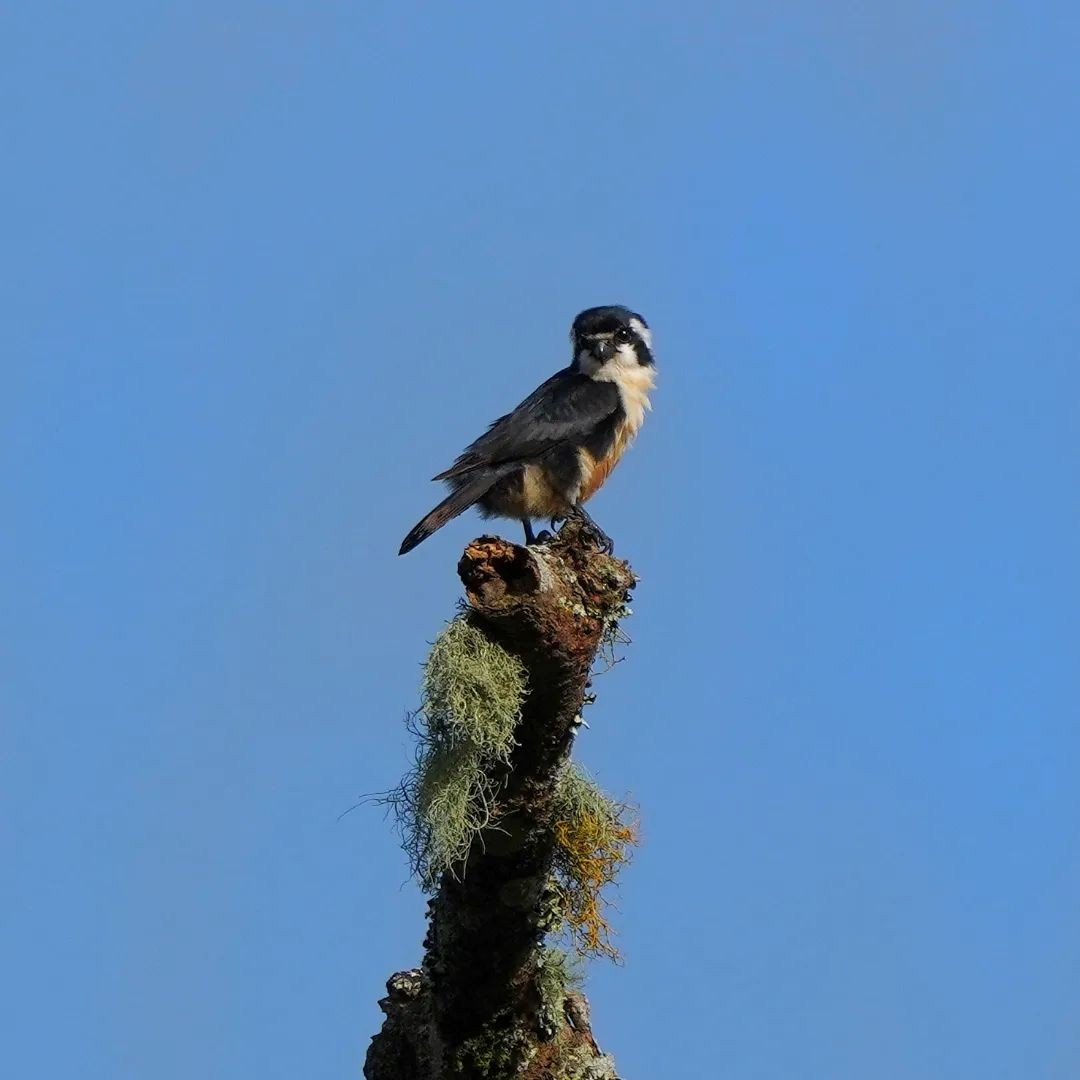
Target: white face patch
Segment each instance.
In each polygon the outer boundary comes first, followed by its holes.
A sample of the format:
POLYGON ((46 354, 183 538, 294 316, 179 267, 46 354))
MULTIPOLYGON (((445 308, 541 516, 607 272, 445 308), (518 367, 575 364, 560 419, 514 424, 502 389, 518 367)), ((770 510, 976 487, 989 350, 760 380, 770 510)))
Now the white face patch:
POLYGON ((629 325, 637 334, 649 349, 652 350, 652 337, 650 329, 637 317, 634 317, 629 320, 629 325))
POLYGON ((606 366, 616 365, 620 367, 640 366, 635 346, 632 342, 617 344, 615 353, 607 362, 606 366))
POLYGON ((652 407, 648 395, 655 385, 656 370, 652 365, 643 365, 639 363, 633 343, 626 343, 618 346, 615 353, 603 365, 597 366, 594 359, 591 370, 585 372, 598 381, 611 381, 618 388, 631 438, 643 421, 645 411, 652 407))

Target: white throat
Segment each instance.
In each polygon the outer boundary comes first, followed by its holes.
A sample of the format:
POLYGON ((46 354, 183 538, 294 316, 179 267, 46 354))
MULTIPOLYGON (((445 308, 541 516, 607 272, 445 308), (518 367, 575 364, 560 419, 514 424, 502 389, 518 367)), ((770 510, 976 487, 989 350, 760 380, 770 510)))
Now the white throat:
POLYGON ((587 372, 596 381, 608 381, 614 383, 619 391, 622 405, 627 417, 627 422, 632 432, 636 432, 643 422, 645 411, 652 407, 648 395, 655 386, 656 372, 654 365, 643 365, 639 363, 632 344, 623 344, 618 347, 614 355, 603 364, 597 367, 594 360, 593 370, 587 372))

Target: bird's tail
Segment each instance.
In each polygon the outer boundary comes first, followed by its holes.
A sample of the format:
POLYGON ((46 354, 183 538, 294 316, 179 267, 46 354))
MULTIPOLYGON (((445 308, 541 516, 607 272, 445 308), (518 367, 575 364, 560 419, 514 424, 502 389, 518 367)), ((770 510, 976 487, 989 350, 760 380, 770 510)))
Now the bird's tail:
POLYGON ((403 541, 399 550, 399 555, 403 555, 412 550, 436 531, 477 502, 501 476, 498 472, 489 471, 471 479, 457 488, 422 519, 408 534, 403 541))

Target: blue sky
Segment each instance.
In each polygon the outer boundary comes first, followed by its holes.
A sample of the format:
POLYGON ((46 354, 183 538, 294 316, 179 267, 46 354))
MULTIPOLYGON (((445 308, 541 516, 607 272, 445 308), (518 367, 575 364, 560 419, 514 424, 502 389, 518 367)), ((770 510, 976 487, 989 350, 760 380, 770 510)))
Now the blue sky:
POLYGON ((437 497, 426 478, 567 358, 566 327, 580 307, 622 301, 653 324, 662 379, 641 439, 590 508, 641 575, 627 661, 605 676, 577 752, 607 787, 640 803, 645 841, 618 897, 623 968, 596 965, 589 976, 596 1031, 627 1077, 1071 1079, 1080 1073, 1080 840, 1078 624, 1080 21, 1073 5, 957 2, 409 4, 264 2, 20 4, 0 16, 4 139, 0 431, 0 687, 5 1057, 11 1075, 117 1080, 357 1077, 386 976, 419 960, 423 905, 387 822, 355 797, 391 786, 410 760, 402 716, 415 703, 420 661, 455 603, 459 547, 482 527, 468 515, 402 560, 399 539, 437 497))

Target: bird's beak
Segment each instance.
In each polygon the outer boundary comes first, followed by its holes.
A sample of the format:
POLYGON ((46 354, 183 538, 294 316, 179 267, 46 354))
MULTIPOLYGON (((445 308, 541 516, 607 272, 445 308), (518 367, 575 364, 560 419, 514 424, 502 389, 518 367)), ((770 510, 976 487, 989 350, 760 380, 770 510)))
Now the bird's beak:
POLYGON ((614 346, 612 340, 605 338, 593 340, 590 345, 590 351, 597 361, 602 364, 606 362, 614 353, 614 346))

